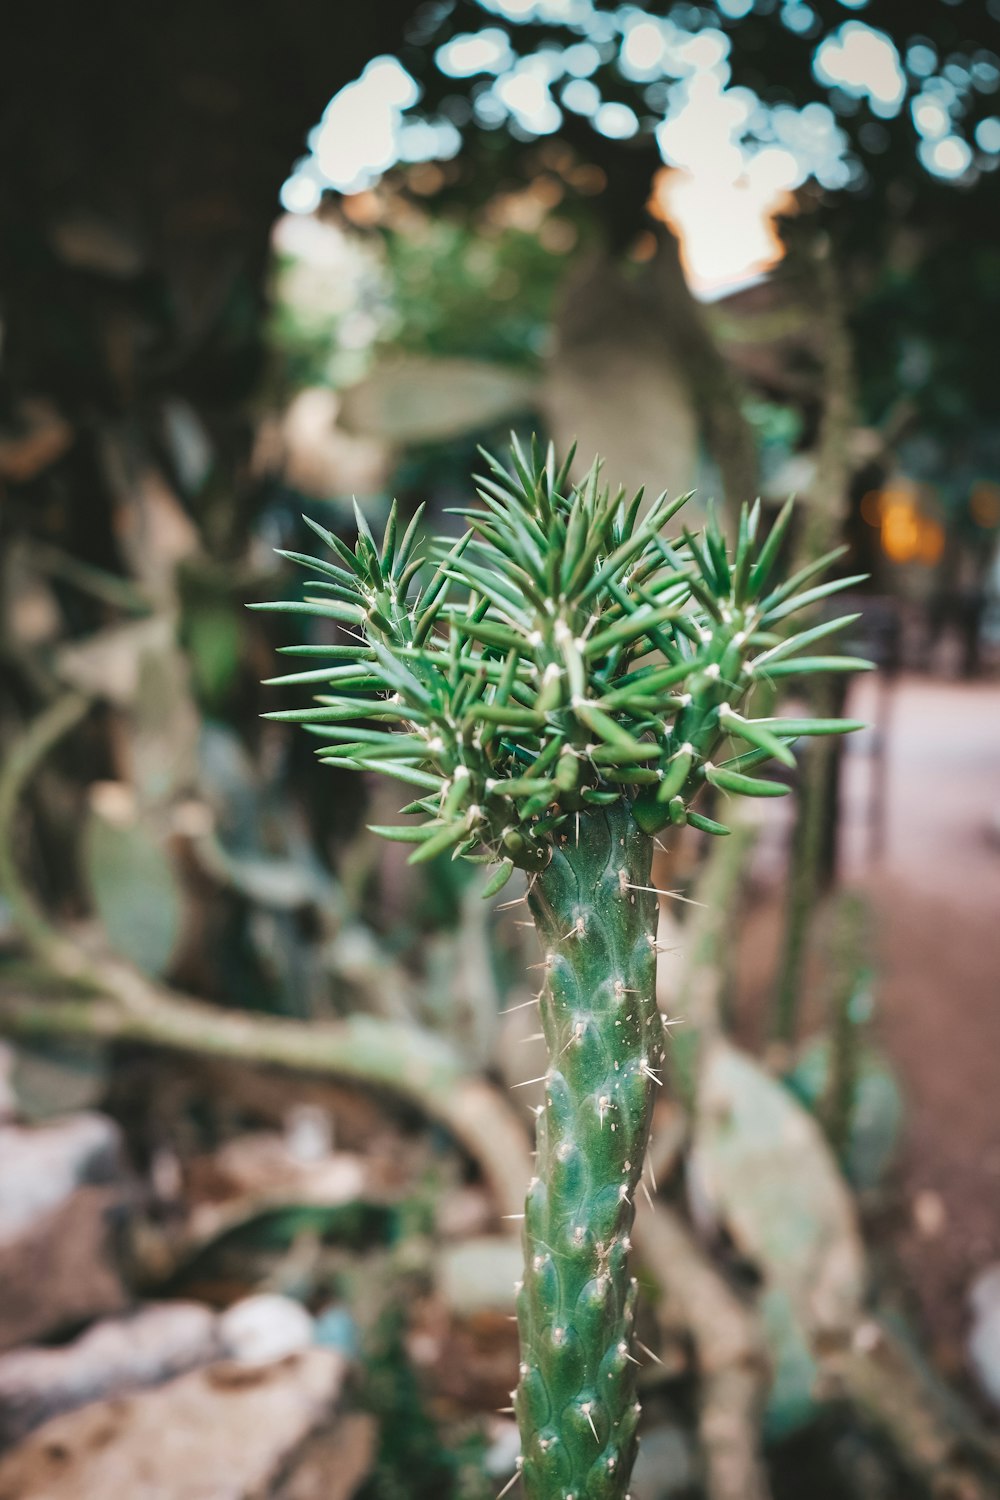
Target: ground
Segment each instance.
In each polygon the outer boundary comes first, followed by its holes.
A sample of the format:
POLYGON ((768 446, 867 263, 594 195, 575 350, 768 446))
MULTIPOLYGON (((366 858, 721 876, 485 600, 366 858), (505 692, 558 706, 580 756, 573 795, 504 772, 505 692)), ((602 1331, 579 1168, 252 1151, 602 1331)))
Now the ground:
MULTIPOLYGON (((883 725, 886 750, 881 779, 885 789, 880 844, 873 836, 873 793, 878 781, 874 728, 851 738, 845 765, 840 872, 843 884, 866 891, 872 910, 872 952, 877 970, 874 1039, 889 1057, 906 1097, 905 1129, 891 1179, 867 1225, 874 1265, 885 1268, 943 1372, 962 1379, 969 1319, 967 1292, 973 1277, 1000 1258, 1000 928, 1000 689, 993 683, 955 683, 906 675, 891 686, 868 677, 855 683, 846 711, 872 726, 883 725)), ((739 953, 735 1021, 737 1035, 755 1052, 765 1048, 784 916, 786 855, 792 809, 789 804, 768 804, 754 863, 754 876, 739 953)), ((824 1023, 825 975, 819 917, 803 993, 802 1030, 805 1035, 824 1023)))
MULTIPOLYGON (((907 1102, 907 1119, 899 1171, 902 1210, 893 1235, 894 1248, 941 1363, 958 1373, 967 1318, 965 1295, 972 1276, 1000 1257, 1000 1093, 996 1081, 1000 1050, 1000 690, 993 684, 962 684, 905 676, 889 691, 884 846, 874 860, 866 848, 867 801, 873 768, 862 743, 848 761, 843 877, 868 889, 876 916, 875 943, 879 973, 877 1033, 900 1075, 907 1102)), ((873 721, 876 689, 870 680, 856 686, 850 712, 873 721)))

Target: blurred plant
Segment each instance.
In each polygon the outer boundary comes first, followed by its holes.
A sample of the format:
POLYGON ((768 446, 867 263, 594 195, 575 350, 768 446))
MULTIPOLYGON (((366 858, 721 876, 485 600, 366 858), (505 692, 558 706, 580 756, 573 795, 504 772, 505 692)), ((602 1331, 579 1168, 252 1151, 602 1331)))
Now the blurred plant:
POLYGON ((672 824, 724 835, 728 829, 691 807, 703 787, 753 797, 782 795, 788 787, 747 773, 770 758, 793 767, 790 742, 804 734, 837 734, 856 726, 844 721, 754 720, 738 710, 761 679, 866 667, 858 659, 797 654, 848 623, 850 616, 780 639, 774 625, 855 580, 813 583, 831 558, 820 559, 775 588, 769 582, 790 514, 788 507, 761 547, 757 546, 758 509, 743 509, 732 559, 715 522, 672 547, 660 533, 689 497, 660 497, 643 513, 641 492, 630 500, 601 488, 599 463, 574 487, 551 449, 526 456, 514 440, 509 470, 486 454, 490 475, 477 481, 481 509, 462 509, 469 528, 456 544, 439 548, 430 581, 410 595, 423 564, 415 552, 418 518, 399 541, 393 512, 380 550, 359 511, 356 549, 314 524, 337 560, 292 556, 317 577, 304 601, 257 606, 333 619, 354 635, 350 644, 284 648, 326 658, 324 666, 274 680, 323 690, 317 707, 274 713, 332 741, 318 752, 326 764, 383 772, 419 789, 408 809, 422 821, 377 832, 414 844, 413 863, 446 853, 499 865, 484 894, 499 891, 516 866, 529 872, 528 900, 545 953, 541 1013, 550 1059, 538 1129, 537 1173, 529 1186, 525 1215, 525 1273, 518 1304, 523 1359, 516 1408, 523 1441, 519 1469, 530 1496, 624 1496, 634 1456, 637 1419, 630 1347, 638 1285, 629 1273, 630 1232, 650 1122, 650 1083, 660 1084, 664 1032, 655 996, 656 892, 651 883, 652 835, 672 824), (727 753, 731 738, 750 747, 744 755, 727 753))

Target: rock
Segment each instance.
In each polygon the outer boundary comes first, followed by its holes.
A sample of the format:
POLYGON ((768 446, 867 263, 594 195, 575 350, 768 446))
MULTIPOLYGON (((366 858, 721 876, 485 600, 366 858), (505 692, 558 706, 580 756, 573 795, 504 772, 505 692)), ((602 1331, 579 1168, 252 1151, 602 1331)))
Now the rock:
POLYGON ((306 1349, 314 1342, 315 1324, 309 1313, 297 1302, 290 1298, 275 1294, 263 1294, 249 1297, 237 1303, 219 1318, 219 1334, 225 1355, 243 1365, 254 1366, 270 1363, 306 1349))
POLYGON ((968 1298, 972 1314, 972 1325, 968 1341, 968 1360, 979 1387, 994 1406, 1000 1408, 1000 1264, 993 1264, 975 1278, 970 1289, 968 1298))
POLYGON ((497 1416, 489 1419, 487 1431, 490 1440, 483 1457, 484 1470, 491 1480, 504 1479, 513 1474, 521 1448, 521 1440, 517 1425, 513 1419, 497 1416))
POLYGON ((124 1174, 120 1132, 113 1121, 97 1113, 83 1112, 52 1123, 36 1127, 0 1126, 0 1248, 9 1244, 65 1200, 75 1189, 85 1184, 113 1182, 124 1174))
POLYGON ((49 1420, 0 1463, 0 1500, 108 1500, 109 1495, 135 1500, 263 1500, 283 1480, 302 1444, 331 1418, 343 1384, 347 1362, 330 1350, 313 1349, 254 1371, 233 1364, 217 1364, 183 1375, 160 1388, 109 1401, 101 1401, 49 1420))
POLYGON ((359 1412, 344 1417, 329 1431, 320 1432, 306 1444, 290 1473, 275 1493, 274 1500, 351 1500, 371 1470, 377 1449, 378 1423, 371 1414, 359 1412))
POLYGON ((110 1072, 110 1047, 103 1041, 88 1037, 62 1038, 45 1037, 37 1043, 20 1040, 15 1050, 12 1085, 16 1101, 16 1113, 23 1123, 39 1123, 65 1119, 67 1114, 96 1109, 107 1095, 110 1072))
POLYGON ((123 1192, 119 1185, 81 1187, 51 1212, 38 1215, 29 1229, 0 1245, 0 1350, 35 1341, 94 1320, 123 1312, 129 1300, 119 1267, 118 1234, 124 1208, 123 1192))
POLYGON ((680 1426, 659 1424, 643 1431, 642 1438, 630 1485, 633 1500, 670 1500, 674 1496, 689 1495, 697 1482, 696 1466, 689 1437, 680 1426))
POLYGON ((5 1291, 0 1306, 0 1349, 39 1339, 93 1319, 121 1312, 127 1303, 115 1246, 115 1221, 124 1204, 125 1172, 120 1132, 114 1122, 98 1113, 82 1112, 42 1126, 0 1125, 0 1283, 5 1291))
POLYGON ((195 1302, 151 1305, 126 1318, 101 1322, 72 1342, 61 1347, 22 1349, 0 1356, 0 1445, 19 1441, 31 1430, 57 1414, 77 1408, 87 1402, 154 1385, 217 1358, 220 1353, 216 1314, 195 1302))
POLYGON ((513 1312, 515 1298, 514 1285, 523 1273, 523 1252, 520 1244, 509 1236, 485 1236, 442 1246, 437 1259, 437 1282, 443 1300, 457 1317, 467 1317, 486 1311, 513 1312))

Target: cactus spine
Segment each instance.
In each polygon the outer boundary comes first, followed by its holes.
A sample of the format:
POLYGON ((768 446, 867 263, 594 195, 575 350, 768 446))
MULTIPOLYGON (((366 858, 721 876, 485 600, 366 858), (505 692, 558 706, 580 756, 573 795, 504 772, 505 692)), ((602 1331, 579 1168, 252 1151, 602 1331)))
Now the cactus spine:
POLYGON ((790 745, 802 735, 839 733, 857 726, 845 721, 754 718, 745 714, 759 681, 868 666, 849 657, 800 655, 854 616, 786 635, 782 621, 855 580, 815 581, 834 553, 775 588, 770 579, 789 518, 787 507, 758 546, 759 508, 743 509, 732 554, 712 519, 703 534, 667 541, 662 531, 687 498, 658 497, 643 514, 641 499, 601 488, 597 463, 577 485, 550 450, 525 455, 514 442, 509 470, 489 456, 462 538, 439 548, 421 588, 416 519, 400 539, 394 506, 380 548, 359 511, 355 548, 310 521, 333 559, 284 553, 313 574, 305 600, 259 606, 334 620, 349 632, 342 644, 307 643, 285 649, 323 664, 273 681, 317 690, 315 706, 273 713, 323 737, 323 762, 393 776, 419 793, 405 810, 421 821, 376 831, 414 844, 414 863, 448 854, 497 867, 483 894, 498 891, 516 866, 528 872, 528 898, 545 954, 541 1014, 550 1057, 538 1127, 538 1166, 525 1203, 525 1276, 518 1296, 522 1359, 516 1407, 522 1438, 521 1472, 529 1500, 620 1500, 626 1493, 638 1418, 631 1375, 635 1287, 628 1270, 629 1236, 664 1037, 654 998, 656 894, 649 890, 652 834, 685 823, 717 836, 728 828, 691 807, 706 784, 726 795, 774 796, 788 787, 747 773, 770 759, 794 766, 790 745))

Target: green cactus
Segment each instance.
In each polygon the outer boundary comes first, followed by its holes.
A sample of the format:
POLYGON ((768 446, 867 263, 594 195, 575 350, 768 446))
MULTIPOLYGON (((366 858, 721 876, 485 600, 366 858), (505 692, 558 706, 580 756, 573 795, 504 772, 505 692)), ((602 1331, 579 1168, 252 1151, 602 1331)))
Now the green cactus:
POLYGON ((620 1500, 626 1493, 637 1438, 632 1339, 636 1286, 629 1269, 629 1234, 665 1041, 655 997, 656 897, 649 878, 654 834, 686 823, 716 836, 729 830, 691 807, 706 785, 726 795, 776 796, 788 787, 750 774, 768 759, 793 766, 790 744, 800 736, 840 733, 859 726, 849 722, 748 717, 743 710, 760 680, 869 665, 852 658, 800 654, 857 616, 786 634, 786 618, 857 580, 815 583, 836 552, 775 587, 770 580, 791 513, 787 506, 759 546, 759 507, 743 508, 732 557, 715 522, 668 543, 662 530, 688 498, 630 499, 602 488, 597 462, 577 485, 549 451, 526 454, 514 442, 509 470, 489 456, 460 540, 438 547, 427 579, 415 548, 419 517, 399 539, 394 506, 379 549, 360 511, 355 549, 310 521, 332 558, 284 554, 313 573, 306 601, 258 606, 326 617, 345 627, 344 644, 285 647, 292 654, 323 658, 320 667, 272 681, 317 689, 316 706, 268 715, 300 723, 326 741, 318 755, 331 765, 382 772, 415 787, 418 822, 376 831, 414 844, 414 863, 448 853, 497 866, 485 894, 498 891, 516 866, 529 873, 527 897, 543 947, 545 982, 538 1000, 550 1058, 538 1123, 537 1174, 528 1188, 524 1223, 525 1274, 517 1296, 522 1354, 515 1404, 522 1437, 521 1480, 530 1500, 620 1500))

